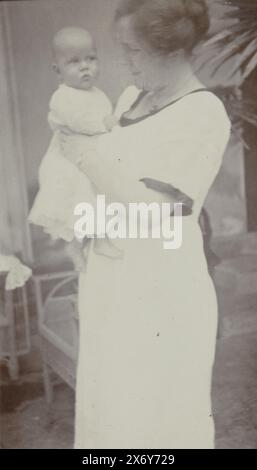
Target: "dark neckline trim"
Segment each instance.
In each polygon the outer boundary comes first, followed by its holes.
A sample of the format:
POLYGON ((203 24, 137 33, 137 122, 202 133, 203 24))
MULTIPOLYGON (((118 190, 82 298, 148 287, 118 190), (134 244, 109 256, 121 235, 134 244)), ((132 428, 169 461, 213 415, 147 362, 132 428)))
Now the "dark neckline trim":
POLYGON ((144 115, 137 118, 129 118, 125 116, 126 113, 135 109, 138 104, 141 100, 148 92, 143 90, 139 94, 137 98, 128 111, 122 114, 119 122, 121 127, 124 127, 135 124, 144 120, 154 115, 171 106, 184 98, 188 96, 196 93, 206 91, 204 92, 208 92, 210 91, 206 88, 201 88, 194 90, 172 101, 160 108, 156 110, 154 110, 144 115))

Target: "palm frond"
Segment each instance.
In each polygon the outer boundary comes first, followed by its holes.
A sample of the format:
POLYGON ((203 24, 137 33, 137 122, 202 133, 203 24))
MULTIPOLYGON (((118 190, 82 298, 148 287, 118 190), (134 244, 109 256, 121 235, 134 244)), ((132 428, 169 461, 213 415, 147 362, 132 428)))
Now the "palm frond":
POLYGON ((227 24, 226 28, 218 32, 207 40, 206 47, 216 48, 216 52, 212 61, 216 65, 212 73, 216 73, 228 60, 235 59, 235 65, 231 71, 232 76, 239 71, 241 72, 243 81, 256 69, 257 65, 257 0, 234 0, 226 1, 218 0, 219 4, 227 7, 225 15, 225 20, 227 20, 227 24))
POLYGON ((233 123, 235 124, 238 120, 242 121, 246 121, 256 126, 257 126, 257 100, 255 100, 244 98, 240 90, 236 87, 220 87, 215 87, 212 91, 222 100, 233 123))
POLYGON ((236 87, 225 87, 219 86, 212 89, 212 90, 223 102, 232 123, 232 131, 242 142, 244 146, 248 148, 242 136, 242 124, 245 123, 251 124, 252 126, 257 127, 257 98, 252 100, 245 98, 240 90, 236 87))

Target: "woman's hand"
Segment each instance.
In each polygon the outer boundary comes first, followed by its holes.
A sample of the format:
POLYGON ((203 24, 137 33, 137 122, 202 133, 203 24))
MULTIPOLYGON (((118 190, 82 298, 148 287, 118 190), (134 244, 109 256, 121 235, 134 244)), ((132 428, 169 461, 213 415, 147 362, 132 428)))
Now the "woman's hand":
POLYGON ((106 128, 107 131, 111 132, 114 127, 117 126, 119 121, 115 115, 109 115, 104 118, 104 124, 106 128))
POLYGON ((58 126, 58 130, 64 135, 69 135, 67 136, 74 134, 74 133, 69 127, 62 125, 63 126, 58 126))

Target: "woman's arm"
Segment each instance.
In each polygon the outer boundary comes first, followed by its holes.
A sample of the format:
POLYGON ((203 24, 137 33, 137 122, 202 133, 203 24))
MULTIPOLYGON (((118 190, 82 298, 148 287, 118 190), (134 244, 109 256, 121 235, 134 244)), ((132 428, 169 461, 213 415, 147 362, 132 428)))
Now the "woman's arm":
POLYGON ((152 189, 161 193, 167 194, 171 197, 177 202, 183 203, 183 209, 182 214, 183 216, 190 215, 192 212, 194 202, 192 198, 191 198, 183 192, 169 183, 167 183, 151 178, 143 178, 139 180, 145 183, 145 187, 152 189))
POLYGON ((123 163, 118 159, 114 162, 110 162, 102 155, 96 152, 95 148, 88 149, 85 156, 84 151, 85 146, 84 137, 80 135, 75 136, 62 134, 62 147, 64 154, 68 160, 77 166, 81 171, 85 173, 88 177, 95 185, 100 194, 105 194, 108 202, 121 202, 125 204, 132 202, 136 203, 145 202, 149 204, 153 202, 162 203, 168 203, 172 204, 183 201, 179 200, 180 193, 171 192, 172 186, 168 189, 167 184, 164 189, 150 184, 150 179, 144 179, 139 180, 137 175, 133 174, 131 167, 125 167, 123 163))

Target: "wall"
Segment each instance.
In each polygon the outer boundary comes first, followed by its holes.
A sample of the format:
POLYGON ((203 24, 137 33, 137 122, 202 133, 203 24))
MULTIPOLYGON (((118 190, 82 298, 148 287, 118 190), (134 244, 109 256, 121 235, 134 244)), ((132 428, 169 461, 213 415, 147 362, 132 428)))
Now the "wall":
MULTIPOLYGON (((13 49, 18 87, 19 109, 24 152, 26 163, 26 171, 30 200, 31 202, 37 186, 37 172, 39 163, 48 145, 50 134, 46 120, 49 98, 57 84, 55 75, 51 68, 51 38, 58 29, 68 25, 75 25, 86 27, 92 31, 97 41, 102 67, 102 72, 99 85, 109 94, 114 102, 120 92, 130 81, 114 37, 112 23, 113 13, 117 0, 38 0, 30 1, 8 2, 9 19, 12 31, 13 49)), ((237 150, 232 146, 226 157, 222 170, 208 198, 207 205, 210 211, 211 220, 215 234, 237 233, 245 230, 246 217, 244 195, 244 178, 242 162, 242 150, 237 144, 237 150)), ((209 80, 208 68, 204 73, 205 81, 209 80)))
POLYGON ((126 77, 112 35, 112 12, 115 5, 115 0, 91 0, 87 1, 77 0, 40 0, 38 1, 30 1, 8 2, 9 18, 12 31, 13 47, 17 78, 24 151, 26 158, 26 168, 28 184, 30 189, 35 185, 38 166, 50 138, 50 134, 46 120, 49 99, 57 85, 57 78, 52 70, 51 45, 51 39, 57 30, 65 26, 76 25, 89 28, 93 33, 99 47, 99 53, 102 65, 102 71, 99 84, 114 100, 125 85, 126 77), (115 76, 112 74, 115 69, 115 76))

